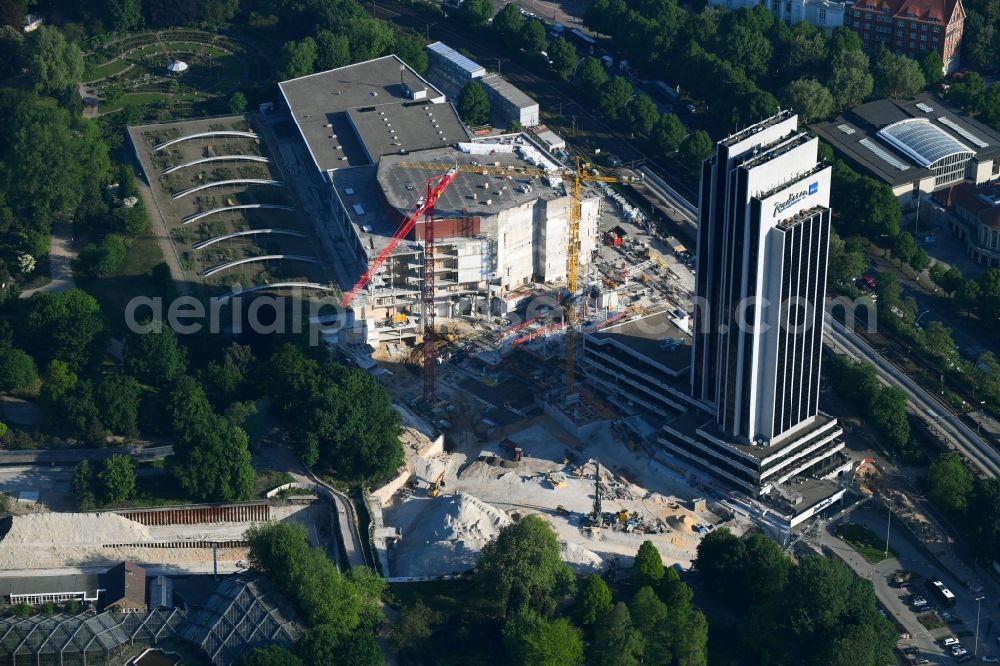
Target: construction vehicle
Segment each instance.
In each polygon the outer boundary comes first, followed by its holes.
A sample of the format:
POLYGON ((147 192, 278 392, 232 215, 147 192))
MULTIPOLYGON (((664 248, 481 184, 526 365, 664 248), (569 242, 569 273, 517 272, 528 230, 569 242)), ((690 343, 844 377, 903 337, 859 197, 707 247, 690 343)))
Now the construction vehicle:
POLYGON ((438 497, 441 492, 441 488, 444 484, 445 471, 442 471, 433 484, 429 492, 429 497, 438 497))
POLYGON ((552 178, 558 175, 570 182, 569 232, 567 236, 567 283, 568 297, 563 299, 564 319, 567 328, 566 347, 566 394, 571 393, 573 389, 575 367, 576 325, 578 318, 579 263, 580 241, 579 232, 581 216, 581 192, 583 183, 590 182, 618 183, 641 182, 643 178, 626 176, 606 176, 591 168, 589 164, 577 158, 575 168, 547 171, 542 169, 510 166, 506 167, 482 165, 475 166, 452 165, 436 162, 400 162, 399 167, 413 169, 443 170, 451 167, 449 171, 474 173, 485 176, 491 175, 503 178, 522 176, 552 178))
POLYGON ((625 525, 629 519, 629 510, 622 510, 618 512, 617 517, 619 524, 625 525))

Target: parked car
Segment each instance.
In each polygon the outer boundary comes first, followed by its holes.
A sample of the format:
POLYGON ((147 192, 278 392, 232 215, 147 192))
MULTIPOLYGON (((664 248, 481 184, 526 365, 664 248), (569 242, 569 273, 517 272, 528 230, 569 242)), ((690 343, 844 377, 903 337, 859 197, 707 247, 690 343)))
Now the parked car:
POLYGON ((982 663, 989 663, 993 664, 1000 663, 1000 657, 992 655, 986 655, 981 658, 982 663))
POLYGON ((950 651, 953 657, 961 657, 967 655, 967 650, 960 645, 952 646, 950 651))
POLYGON ((915 646, 908 646, 902 650, 903 654, 912 655, 919 653, 919 648, 915 646))
POLYGON ((947 647, 960 644, 960 640, 957 637, 951 636, 944 638, 941 642, 943 646, 947 647))

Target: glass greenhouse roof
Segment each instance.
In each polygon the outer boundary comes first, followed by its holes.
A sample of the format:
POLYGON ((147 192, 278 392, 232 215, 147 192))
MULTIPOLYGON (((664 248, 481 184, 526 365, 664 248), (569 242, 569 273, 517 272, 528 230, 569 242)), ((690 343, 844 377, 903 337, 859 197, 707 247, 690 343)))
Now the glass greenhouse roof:
POLYGON ((921 167, 931 167, 945 158, 962 155, 970 159, 976 152, 925 118, 909 118, 884 127, 876 134, 889 144, 917 162, 921 167))

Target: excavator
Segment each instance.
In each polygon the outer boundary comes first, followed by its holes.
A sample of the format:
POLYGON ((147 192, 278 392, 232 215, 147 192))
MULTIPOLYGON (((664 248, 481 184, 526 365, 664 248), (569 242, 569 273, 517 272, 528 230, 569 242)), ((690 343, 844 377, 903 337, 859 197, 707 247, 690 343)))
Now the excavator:
POLYGON ((441 487, 445 484, 443 482, 446 472, 442 471, 433 484, 429 492, 430 497, 435 497, 439 496, 441 491, 441 487))

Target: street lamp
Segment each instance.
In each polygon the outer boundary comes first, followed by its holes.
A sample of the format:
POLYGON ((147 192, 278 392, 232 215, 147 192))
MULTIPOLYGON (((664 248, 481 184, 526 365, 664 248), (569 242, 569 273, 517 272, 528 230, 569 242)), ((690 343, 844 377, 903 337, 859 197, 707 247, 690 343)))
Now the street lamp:
POLYGON ((891 522, 891 503, 892 501, 891 496, 887 498, 888 514, 887 529, 886 542, 884 558, 888 559, 891 522))
POLYGON ((974 657, 978 657, 979 638, 980 624, 980 617, 981 601, 985 598, 982 594, 975 599, 977 603, 977 612, 976 635, 974 653, 974 657))

